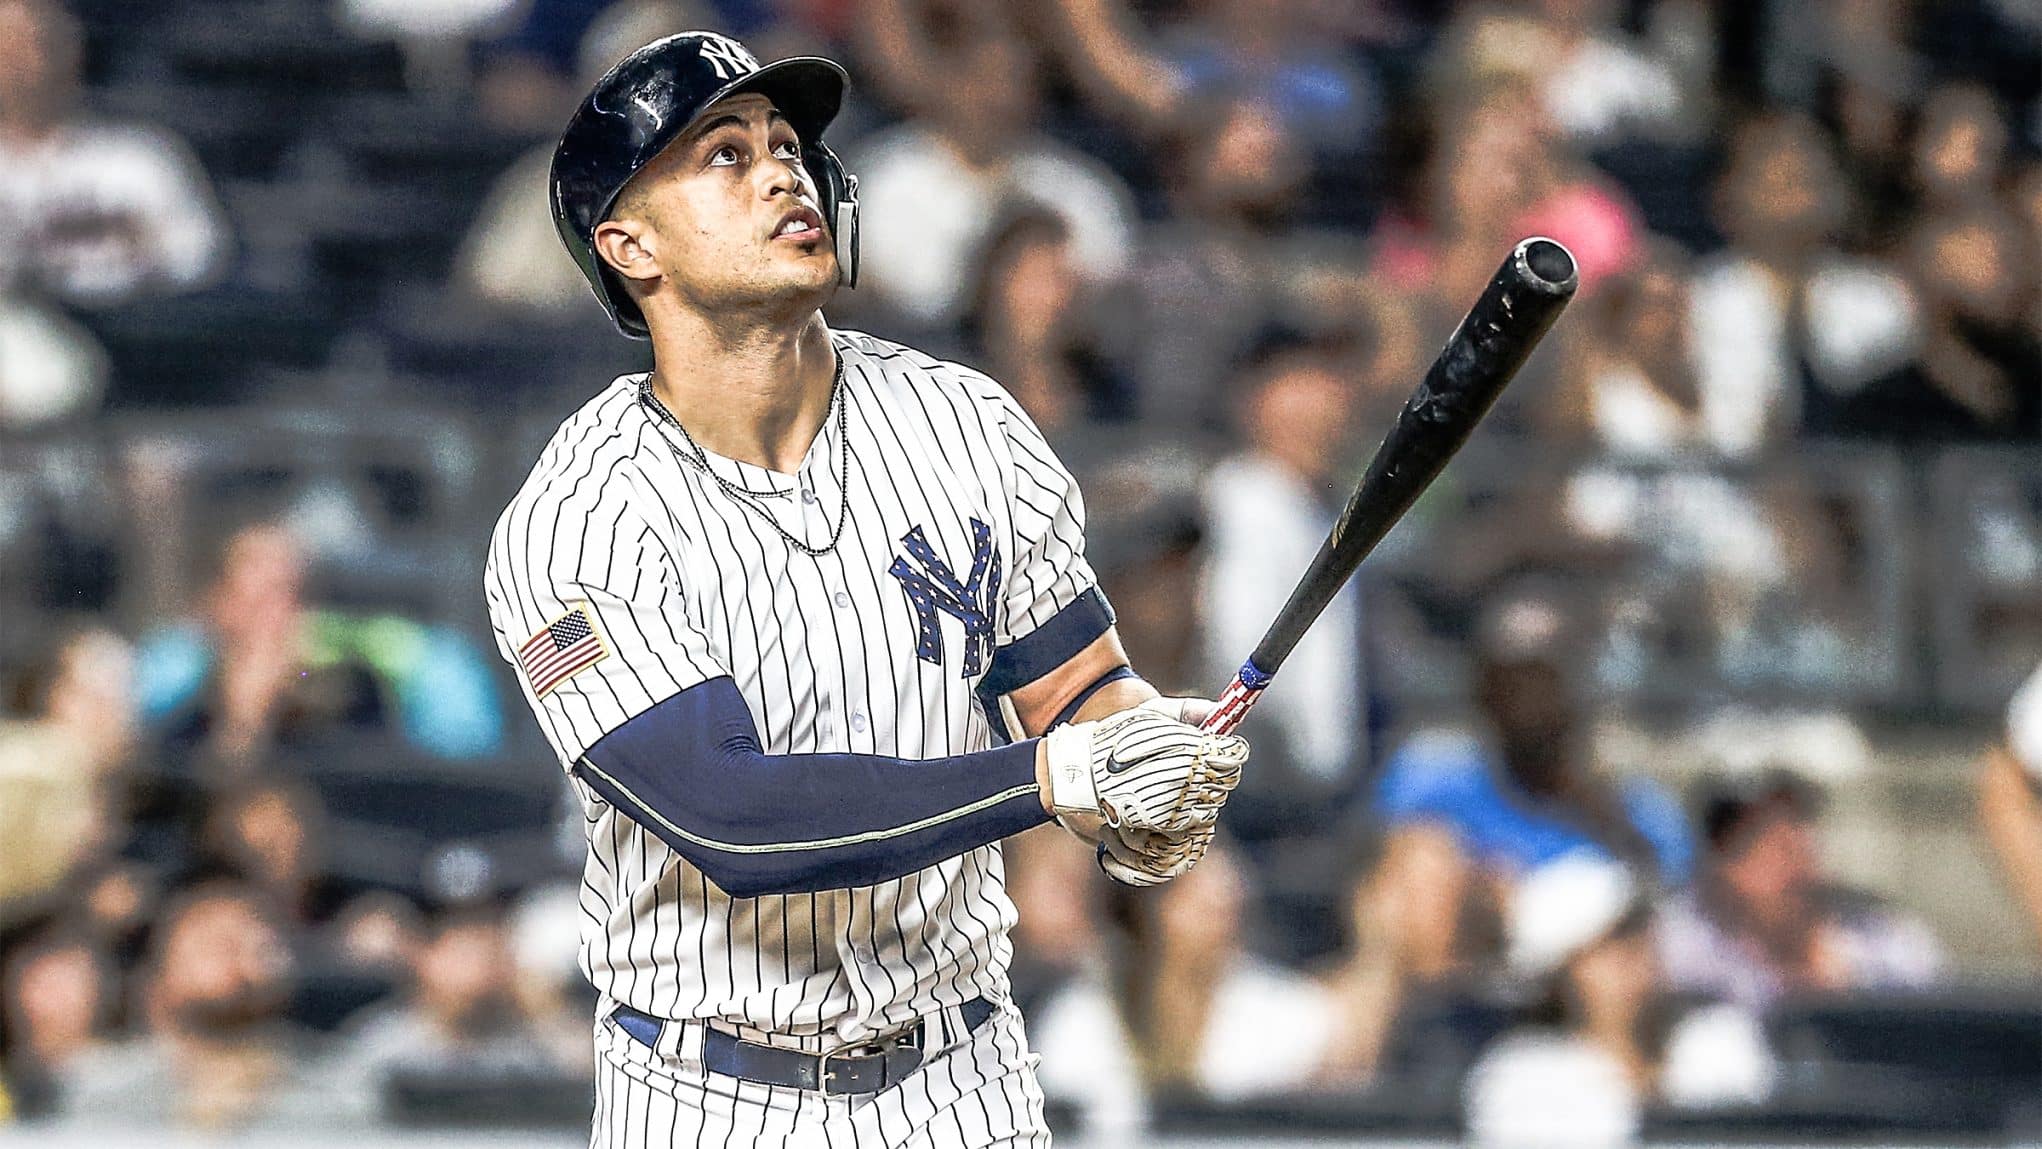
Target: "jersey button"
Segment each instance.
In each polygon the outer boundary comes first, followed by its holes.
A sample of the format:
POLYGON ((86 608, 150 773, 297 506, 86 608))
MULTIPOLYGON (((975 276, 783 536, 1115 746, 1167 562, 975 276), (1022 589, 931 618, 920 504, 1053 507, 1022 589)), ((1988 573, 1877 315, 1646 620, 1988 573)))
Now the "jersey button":
POLYGON ((867 722, 865 715, 861 712, 854 712, 851 721, 852 728, 855 732, 862 733, 866 730, 867 722))
POLYGON ((813 490, 805 487, 801 491, 801 500, 806 504, 813 504, 817 501, 817 497, 813 490))
POLYGON ((836 606, 841 609, 848 609, 852 606, 851 598, 846 591, 838 590, 833 596, 833 601, 836 606))

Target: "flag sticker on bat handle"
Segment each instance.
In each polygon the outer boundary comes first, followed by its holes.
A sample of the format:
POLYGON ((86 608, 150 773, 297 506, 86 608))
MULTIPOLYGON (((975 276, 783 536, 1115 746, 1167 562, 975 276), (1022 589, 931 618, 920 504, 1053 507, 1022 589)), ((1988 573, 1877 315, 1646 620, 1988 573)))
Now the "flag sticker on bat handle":
POLYGON ((1256 667, 1252 659, 1243 664, 1235 678, 1222 693, 1201 728, 1208 732, 1224 734, 1234 732, 1273 677, 1256 667))
POLYGON ((1361 480, 1292 594, 1202 727, 1210 732, 1233 732, 1269 684, 1295 645, 1363 560, 1440 473, 1558 317, 1579 286, 1575 260, 1563 245, 1545 237, 1530 237, 1515 246, 1417 385, 1371 460, 1361 480))

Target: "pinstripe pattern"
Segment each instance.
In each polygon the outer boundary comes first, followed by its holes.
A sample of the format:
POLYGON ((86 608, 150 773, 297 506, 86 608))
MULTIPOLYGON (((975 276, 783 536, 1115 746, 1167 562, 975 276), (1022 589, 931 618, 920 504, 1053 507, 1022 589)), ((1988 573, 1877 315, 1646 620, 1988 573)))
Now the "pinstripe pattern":
POLYGON ((668 1057, 640 1044, 605 1022, 597 1024, 596 1114, 591 1149, 692 1149, 699 1146, 777 1146, 793 1149, 1041 1149, 1050 1144, 1043 1113, 1044 1103, 1020 1015, 1009 1005, 974 1034, 962 1034, 960 1025, 947 1027, 956 1037, 899 1085, 872 1096, 837 1096, 773 1087, 706 1072, 687 1047, 668 1057))
MULTIPOLYGON (((563 424, 492 533, 485 588, 500 652, 515 665, 515 647, 577 603, 593 621, 610 654, 538 696, 520 677, 528 700, 564 766, 621 723, 688 686, 727 674, 745 697, 767 753, 862 752, 921 759, 990 747, 991 729, 962 667, 964 623, 945 614, 942 662, 916 658, 916 608, 888 569, 915 527, 953 568, 970 565, 972 519, 987 524, 1006 576, 992 610, 996 646, 1026 635, 1094 585, 1082 548, 1083 506, 1073 481, 1008 394, 983 375, 856 332, 832 335, 844 365, 845 442, 831 416, 795 476, 707 456, 727 481, 763 495, 735 496, 680 456, 686 446, 638 403, 635 376, 618 379, 563 424), (762 516, 814 547, 825 544, 847 514, 837 548, 815 557, 789 546, 762 516), (849 449, 848 494, 838 483, 849 449)), ((748 1039, 815 1051, 863 1040, 978 996, 1005 1002, 1013 916, 998 846, 983 847, 893 882, 813 894, 734 899, 578 781, 590 847, 582 882, 583 970, 605 997, 659 1017, 711 1021, 748 1039)), ((1036 1143, 1040 1104, 1013 1016, 919 1090, 896 1089, 808 1138, 815 1099, 761 1086, 680 1085, 630 1058, 650 1050, 609 1042, 596 1144, 662 1144, 975 1145, 1036 1143)))

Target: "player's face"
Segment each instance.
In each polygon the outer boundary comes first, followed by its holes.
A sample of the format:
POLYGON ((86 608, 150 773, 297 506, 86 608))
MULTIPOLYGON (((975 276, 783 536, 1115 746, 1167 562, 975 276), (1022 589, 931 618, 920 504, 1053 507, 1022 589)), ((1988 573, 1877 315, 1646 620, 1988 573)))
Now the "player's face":
POLYGON ((693 127, 638 174, 613 220, 598 229, 598 244, 621 273, 642 283, 670 285, 687 304, 701 311, 777 302, 817 306, 833 291, 838 276, 834 248, 821 216, 815 186, 800 162, 800 145, 792 128, 763 95, 741 94, 711 106, 693 127))

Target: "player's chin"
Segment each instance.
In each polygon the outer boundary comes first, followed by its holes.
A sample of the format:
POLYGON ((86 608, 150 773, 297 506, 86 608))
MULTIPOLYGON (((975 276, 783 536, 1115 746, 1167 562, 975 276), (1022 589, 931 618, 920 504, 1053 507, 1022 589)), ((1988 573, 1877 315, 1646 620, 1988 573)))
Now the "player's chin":
POLYGON ((838 278, 836 257, 832 248, 825 238, 811 243, 798 243, 782 240, 774 241, 777 246, 771 262, 777 275, 783 277, 790 289, 815 289, 835 284, 838 278))

